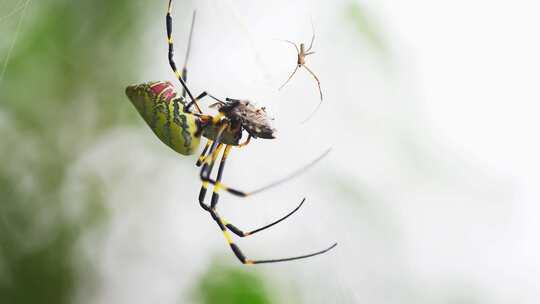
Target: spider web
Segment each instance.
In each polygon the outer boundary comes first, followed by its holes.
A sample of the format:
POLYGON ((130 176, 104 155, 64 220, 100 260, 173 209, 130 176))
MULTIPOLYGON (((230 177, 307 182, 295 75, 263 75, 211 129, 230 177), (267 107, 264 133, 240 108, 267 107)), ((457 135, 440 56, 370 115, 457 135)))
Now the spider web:
MULTIPOLYGON (((256 62, 262 74, 264 79, 267 83, 271 83, 272 77, 268 67, 263 59, 259 50, 260 47, 258 43, 249 28, 246 24, 246 22, 237 8, 230 0, 228 0, 223 2, 224 6, 228 9, 229 13, 233 16, 232 20, 234 21, 241 30, 242 34, 248 42, 256 62)), ((215 1, 216 5, 219 5, 218 1, 215 1)))
MULTIPOLYGON (((19 35, 20 29, 28 7, 31 1, 32 0, 23 0, 18 3, 15 8, 5 15, 0 16, 0 24, 7 20, 18 15, 19 15, 19 19, 16 25, 15 30, 12 41, 9 46, 3 60, 2 61, 0 71, 0 84, 2 83, 12 52, 16 44, 19 35)), ((6 4, 6 0, 0 3, 0 10, 6 4)))

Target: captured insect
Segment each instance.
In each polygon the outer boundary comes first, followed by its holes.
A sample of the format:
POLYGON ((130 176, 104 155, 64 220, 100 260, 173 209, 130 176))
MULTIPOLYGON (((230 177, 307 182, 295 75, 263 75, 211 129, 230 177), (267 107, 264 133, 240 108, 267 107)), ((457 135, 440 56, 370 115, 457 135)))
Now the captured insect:
POLYGON ((275 182, 250 192, 246 192, 227 186, 221 182, 225 164, 232 147, 244 147, 254 138, 273 139, 276 132, 272 125, 272 121, 263 107, 259 107, 247 100, 227 98, 223 101, 204 91, 195 98, 186 84, 187 68, 192 36, 196 15, 193 16, 184 65, 181 74, 177 69, 174 59, 172 32, 171 0, 169 2, 166 17, 166 26, 169 64, 182 86, 182 95, 178 94, 171 82, 159 81, 127 86, 126 94, 140 114, 160 140, 175 151, 183 155, 190 155, 195 153, 200 144, 201 137, 207 138, 207 142, 195 165, 201 167, 200 176, 202 183, 198 199, 200 206, 207 211, 218 225, 235 256, 244 264, 256 264, 281 262, 302 259, 322 254, 334 248, 337 243, 323 250, 303 255, 285 258, 256 260, 248 259, 233 241, 229 231, 240 237, 246 237, 271 227, 287 218, 299 210, 305 201, 305 197, 296 208, 281 218, 263 227, 247 232, 226 221, 217 211, 219 192, 223 190, 235 196, 246 197, 278 185, 300 174, 324 157, 329 150, 306 166, 275 182), (208 96, 216 102, 209 107, 217 108, 218 114, 213 116, 203 113, 197 102, 208 96), (210 177, 219 154, 222 153, 216 178, 210 177), (204 202, 210 184, 214 186, 210 204, 204 202), (241 142, 245 130, 248 138, 241 142))
POLYGON ((279 89, 280 90, 290 81, 295 74, 299 68, 305 68, 313 77, 317 83, 318 88, 320 97, 320 100, 316 108, 303 122, 305 122, 310 119, 313 114, 317 111, 321 104, 323 100, 323 95, 319 78, 316 75, 306 64, 306 57, 315 53, 312 49, 315 38, 315 31, 314 27, 313 22, 311 22, 312 28, 312 36, 310 44, 306 50, 304 43, 300 43, 299 46, 295 43, 289 40, 280 40, 286 42, 292 44, 295 48, 297 52, 297 60, 295 68, 287 80, 283 83, 279 89))

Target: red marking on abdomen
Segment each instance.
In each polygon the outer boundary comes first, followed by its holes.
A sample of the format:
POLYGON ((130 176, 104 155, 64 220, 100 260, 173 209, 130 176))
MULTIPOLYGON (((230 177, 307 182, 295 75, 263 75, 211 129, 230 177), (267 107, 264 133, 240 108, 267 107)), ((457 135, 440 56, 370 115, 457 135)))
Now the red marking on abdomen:
POLYGON ((156 96, 160 94, 162 91, 168 87, 170 87, 173 85, 169 82, 158 82, 160 83, 156 83, 151 86, 151 90, 156 96))
POLYGON ((161 82, 154 84, 151 88, 152 93, 156 96, 158 96, 161 94, 160 99, 168 103, 175 97, 176 97, 176 92, 174 87, 172 83, 168 81, 164 82, 161 82))

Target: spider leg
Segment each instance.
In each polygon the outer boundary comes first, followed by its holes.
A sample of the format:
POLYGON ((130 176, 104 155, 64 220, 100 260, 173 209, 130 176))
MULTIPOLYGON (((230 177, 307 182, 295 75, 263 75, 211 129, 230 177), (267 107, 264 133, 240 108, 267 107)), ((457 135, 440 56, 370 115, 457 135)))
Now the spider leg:
MULTIPOLYGON (((211 144, 210 150, 206 156, 202 156, 206 153, 207 148, 210 144, 209 140, 199 160, 203 159, 204 166, 208 168, 209 176, 212 171, 216 160, 218 156, 223 145, 221 143, 214 145, 219 141, 219 137, 216 137, 216 141, 211 144)), ((219 194, 216 192, 220 190, 214 186, 214 188, 210 206, 204 203, 209 183, 204 180, 199 193, 199 203, 203 209, 210 212, 211 209, 214 209, 217 202, 219 198, 219 194)), ((230 151, 230 145, 227 145, 221 159, 220 164, 218 171, 217 181, 220 181, 222 176, 226 159, 230 151)))
POLYGON ((169 64, 171 68, 180 82, 183 88, 187 94, 190 98, 192 103, 194 103, 199 113, 202 113, 202 111, 196 101, 196 100, 187 86, 179 71, 177 69, 176 64, 174 60, 174 48, 172 34, 172 18, 171 16, 172 0, 169 0, 167 13, 166 16, 166 29, 167 33, 168 53, 168 58, 169 64))
POLYGON ((318 78, 312 70, 310 69, 305 65, 302 66, 313 76, 317 83, 320 95, 320 99, 321 101, 323 100, 323 96, 319 79, 318 78))
MULTIPOLYGON (((219 193, 218 193, 220 189, 219 185, 222 178, 223 173, 226 161, 232 147, 231 145, 226 145, 225 149, 222 156, 218 170, 216 181, 216 184, 214 184, 213 191, 211 199, 211 206, 210 204, 211 209, 215 210, 216 207, 219 199, 219 193)), ((214 162, 216 158, 212 157, 212 162, 214 162)))
POLYGON ((207 140, 207 142, 197 161, 196 164, 197 167, 200 167, 206 158, 206 153, 208 149, 211 145, 212 144, 212 140, 207 140))
POLYGON ((235 255, 241 263, 249 265, 253 264, 272 263, 289 261, 307 258, 311 257, 325 253, 335 247, 338 243, 335 243, 326 249, 311 253, 303 255, 293 257, 281 258, 277 259, 255 260, 248 259, 234 242, 227 228, 228 223, 220 217, 218 213, 214 210, 210 209, 211 216, 216 222, 222 231, 227 242, 235 255))
POLYGON ((281 85, 279 89, 277 90, 281 90, 291 79, 294 75, 298 69, 298 65, 296 65, 294 70, 285 83, 281 85))
POLYGON ((191 112, 190 109, 194 104, 199 113, 203 113, 197 101, 201 99, 206 96, 208 96, 222 103, 222 101, 205 91, 195 98, 193 96, 191 92, 188 88, 186 83, 187 81, 187 65, 189 58, 191 47, 191 45, 196 16, 196 10, 193 13, 192 21, 188 41, 188 45, 185 57, 184 64, 182 71, 182 76, 177 70, 176 65, 174 61, 174 50, 172 34, 172 18, 171 16, 172 0, 169 0, 168 12, 167 13, 166 18, 167 36, 169 48, 168 53, 169 63, 173 71, 182 85, 182 96, 185 97, 187 92, 190 98, 190 101, 185 108, 185 112, 191 112))
POLYGON ((231 223, 225 223, 225 226, 231 231, 235 234, 240 237, 246 237, 267 229, 277 224, 286 219, 296 212, 301 208, 305 201, 305 198, 303 198, 300 204, 294 209, 286 215, 275 221, 262 227, 248 232, 244 232, 231 223))
POLYGON ((313 71, 310 70, 305 64, 304 67, 314 78, 317 82, 318 87, 320 95, 320 100, 315 109, 306 119, 301 122, 302 123, 304 123, 310 119, 318 110, 321 105, 323 100, 323 96, 319 79, 318 78, 313 71))
MULTIPOLYGON (((214 220, 220 228, 225 238, 231 249, 239 261, 243 264, 249 265, 253 264, 272 263, 289 261, 307 258, 311 257, 325 253, 335 247, 338 243, 335 243, 331 246, 323 250, 303 255, 293 257, 281 258, 277 259, 255 260, 248 259, 241 250, 234 242, 231 235, 227 229, 230 225, 223 219, 219 215, 215 210, 210 208, 209 212, 214 220)), ((266 227, 261 228, 261 230, 270 227, 270 225, 266 227)))
POLYGON ((187 104, 185 108, 187 110, 185 111, 190 111, 190 109, 194 104, 198 106, 197 101, 199 101, 203 98, 207 96, 215 100, 220 103, 224 103, 223 101, 216 97, 206 91, 203 91, 202 93, 197 96, 197 97, 187 104))
POLYGON ((248 137, 244 142, 239 144, 237 147, 240 148, 247 146, 249 144, 252 137, 251 135, 248 135, 248 137))
MULTIPOLYGON (((209 164, 209 172, 211 172, 212 171, 216 160, 223 146, 221 143, 216 146, 215 147, 213 143, 210 151, 209 151, 207 156, 205 157, 204 164, 209 164)), ((210 211, 211 207, 205 203, 204 202, 206 195, 209 183, 203 181, 199 194, 198 200, 200 205, 204 210, 209 211, 210 211)), ((213 142, 216 143, 216 141, 213 142)))
MULTIPOLYGON (((208 186, 208 182, 204 181, 199 194, 199 202, 202 208, 207 211, 215 210, 219 199, 219 194, 222 177, 226 161, 232 147, 231 145, 227 145, 224 151, 221 159, 219 168, 211 199, 211 205, 209 206, 204 202, 208 186)), ((214 144, 220 140, 222 132, 227 127, 226 123, 220 130, 214 142, 208 141, 203 151, 199 160, 204 159, 205 166, 208 166, 208 176, 212 172, 217 156, 220 152, 222 144, 214 144), (206 156, 203 156, 210 145, 211 144, 210 150, 206 156)), ((246 233, 241 230, 232 224, 225 225, 234 233, 242 237, 248 236, 271 227, 287 218, 300 209, 306 199, 304 198, 300 204, 292 212, 272 223, 265 226, 246 233)), ((245 144, 249 142, 249 137, 245 144)))
MULTIPOLYGON (((228 126, 228 123, 224 123, 219 129, 215 139, 212 143, 209 150, 207 155, 204 157, 204 161, 201 170, 207 172, 209 177, 213 167, 216 159, 223 145, 219 142, 223 133, 228 126)), ((209 183, 208 181, 203 180, 198 199, 200 205, 204 210, 209 211, 211 210, 210 206, 204 203, 205 198, 209 183)))
MULTIPOLYGON (((212 195, 210 209, 215 211, 219 200, 219 193, 220 189, 219 184, 221 181, 226 161, 232 147, 231 145, 227 145, 223 153, 218 171, 217 176, 212 195)), ((300 204, 293 211, 289 213, 285 216, 263 227, 253 230, 249 232, 244 232, 233 224, 227 223, 224 219, 225 226, 231 230, 232 232, 241 237, 245 237, 267 229, 284 220, 293 214, 298 211, 305 201, 305 197, 300 204)), ((216 157, 212 156, 211 162, 210 166, 213 167, 216 157)), ((201 196, 200 199, 204 200, 204 195, 201 199, 201 196)), ((216 152, 219 153, 219 151, 216 152)))
MULTIPOLYGON (((312 18, 311 18, 312 34, 312 38, 309 46, 307 50, 305 51, 308 53, 309 53, 309 52, 312 48, 314 42, 315 36, 315 30, 312 18)), ((307 55, 308 55, 308 54, 304 54, 307 55)))
MULTIPOLYGON (((272 223, 265 226, 246 233, 242 231, 232 224, 229 223, 217 213, 216 209, 219 198, 218 192, 220 189, 219 184, 221 180, 226 160, 232 146, 227 144, 226 146, 221 159, 216 180, 217 182, 214 187, 210 208, 209 206, 203 203, 206 190, 202 196, 199 196, 199 202, 211 215, 222 231, 225 238, 231 249, 240 262, 244 264, 252 264, 271 263, 289 261, 306 258, 322 254, 335 247, 337 243, 326 249, 312 253, 299 256, 285 258, 264 260, 253 260, 247 259, 238 246, 234 242, 229 231, 229 230, 239 236, 244 237, 251 235, 269 228, 284 220, 299 210, 305 200, 304 198, 300 205, 287 215, 272 223)), ((218 144, 216 150, 213 152, 211 151, 208 153, 212 153, 210 168, 212 168, 216 159, 216 156, 220 151, 221 144, 218 144)), ((219 140, 218 136, 215 141, 219 140)))
MULTIPOLYGON (((207 182, 214 185, 220 189, 234 195, 244 197, 259 193, 279 185, 289 180, 294 178, 303 173, 314 165, 329 153, 332 149, 329 149, 308 164, 293 172, 287 176, 257 189, 249 192, 239 190, 228 186, 211 178, 210 175, 209 165, 206 161, 202 167, 200 173, 200 177, 203 182, 207 182)), ((217 136, 213 144, 216 145, 217 141, 220 136, 217 136)))
POLYGON ((292 44, 295 48, 297 52, 298 56, 300 53, 300 51, 296 43, 293 42, 289 40, 280 39, 276 39, 279 41, 286 42, 292 44))
MULTIPOLYGON (((182 77, 187 84, 187 66, 191 49, 191 47, 193 31, 195 23, 196 15, 196 11, 194 10, 193 12, 192 21, 189 34, 187 50, 185 55, 184 64, 182 71, 182 77)), ((185 98, 186 96, 186 91, 184 87, 182 90, 182 97, 185 98)))

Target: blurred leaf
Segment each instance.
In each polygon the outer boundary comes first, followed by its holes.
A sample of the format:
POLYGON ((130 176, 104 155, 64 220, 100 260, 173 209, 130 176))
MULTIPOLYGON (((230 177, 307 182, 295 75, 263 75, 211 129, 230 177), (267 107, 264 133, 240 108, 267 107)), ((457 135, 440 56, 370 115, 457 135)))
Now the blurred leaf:
POLYGON ((351 2, 347 8, 347 15, 349 19, 353 22, 355 27, 360 33, 375 50, 379 53, 384 55, 388 52, 387 47, 381 34, 379 30, 376 25, 370 17, 367 11, 356 1, 351 2))
POLYGON ((3 40, 0 44, 0 68, 6 67, 0 86, 0 159, 3 164, 0 169, 0 303, 71 303, 78 282, 74 264, 75 245, 81 232, 90 225, 100 224, 106 216, 102 208, 101 186, 90 177, 87 182, 90 190, 85 197, 71 203, 89 203, 89 212, 77 222, 68 220, 62 205, 62 190, 69 168, 82 152, 88 148, 102 132, 129 119, 135 119, 136 115, 123 93, 127 81, 137 68, 132 50, 141 41, 133 38, 142 26, 137 18, 142 10, 141 6, 128 0, 110 1, 106 0, 84 1, 59 0, 41 1, 29 1, 26 10, 19 9, 27 0, 17 1, 8 0, 0 3, 0 34, 3 40), (9 61, 6 53, 11 50, 9 61))
POLYGON ((267 304, 272 303, 271 299, 262 276, 251 268, 239 265, 235 267, 227 266, 217 262, 213 262, 208 270, 199 280, 199 282, 194 291, 197 302, 203 304, 213 304, 217 303, 224 304, 267 304))

